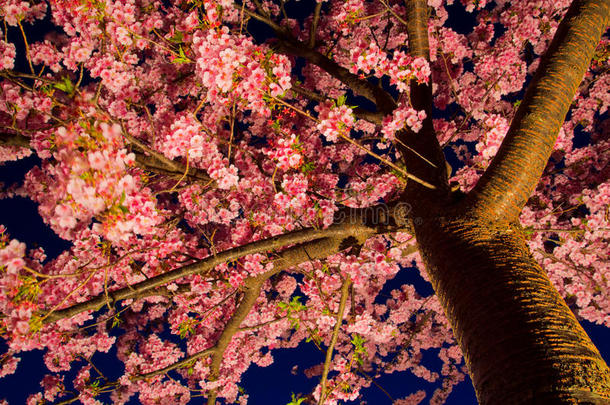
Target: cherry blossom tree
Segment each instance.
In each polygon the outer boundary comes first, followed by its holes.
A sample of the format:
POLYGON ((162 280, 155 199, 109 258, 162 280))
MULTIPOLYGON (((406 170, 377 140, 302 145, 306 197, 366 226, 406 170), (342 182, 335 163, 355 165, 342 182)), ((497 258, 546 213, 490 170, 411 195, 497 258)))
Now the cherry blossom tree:
MULTIPOLYGON (((72 247, 50 259, 42 248, 30 249, 3 230, 0 242, 0 333, 9 348, 0 359, 0 377, 16 371, 20 352, 43 348, 47 374, 27 403, 99 403, 103 397, 122 404, 136 395, 140 403, 187 403, 196 395, 208 402, 247 403, 248 395, 237 386, 248 367, 271 365, 275 350, 313 342, 326 358, 306 373, 320 379, 313 392, 295 394, 291 403, 333 404, 357 399, 381 374, 408 371, 424 380, 442 382, 429 401, 440 404, 468 371, 481 404, 562 403, 607 403, 610 399, 610 370, 578 322, 579 318, 610 327, 610 146, 607 109, 610 105, 609 40, 604 35, 610 16, 609 0, 486 1, 394 0, 263 1, 167 0, 4 0, 0 6, 0 90, 1 160, 11 162, 34 154, 41 160, 19 184, 3 187, 3 198, 26 197, 36 202, 43 221, 72 247), (384 286, 404 271, 418 272, 433 285, 435 296, 421 296, 410 283, 382 294, 384 286), (94 364, 92 355, 113 349, 123 371, 119 380, 108 379, 94 364), (473 17, 474 27, 460 33, 449 16, 461 6, 473 17), (442 367, 433 370, 422 362, 423 352, 434 348, 442 367)), ((418 390, 395 404, 418 404, 427 394, 418 390)))

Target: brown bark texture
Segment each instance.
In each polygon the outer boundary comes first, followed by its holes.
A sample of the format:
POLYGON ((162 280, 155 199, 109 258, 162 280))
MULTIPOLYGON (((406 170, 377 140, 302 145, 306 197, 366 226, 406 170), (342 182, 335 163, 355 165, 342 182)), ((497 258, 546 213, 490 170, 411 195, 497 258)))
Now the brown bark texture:
POLYGON ((466 360, 479 402, 483 404, 499 404, 610 403, 610 371, 596 348, 551 283, 543 270, 532 257, 518 226, 496 227, 463 219, 449 218, 436 218, 422 221, 415 229, 420 250, 436 293, 444 308, 466 360))
MULTIPOLYGON (((529 251, 518 221, 519 214, 534 189, 551 153, 559 130, 609 19, 610 0, 585 1, 577 0, 570 7, 540 65, 512 122, 508 133, 496 157, 473 191, 466 196, 449 193, 435 201, 428 198, 421 200, 422 193, 405 192, 405 199, 413 206, 412 217, 416 237, 427 271, 464 354, 479 402, 483 404, 551 404, 571 403, 610 404, 610 370, 598 351, 529 251)), ((410 47, 421 52, 427 50, 426 37, 415 34, 424 30, 414 22, 409 32, 410 47)), ((429 140, 417 143, 419 154, 434 153, 437 146, 429 140)), ((417 10, 420 0, 407 0, 407 8, 417 10)), ((425 12, 412 12, 412 18, 425 18, 425 12)))
POLYGON ((516 219, 535 188, 552 152, 558 133, 564 121, 577 89, 585 74, 602 35, 608 26, 610 15, 610 0, 575 0, 569 8, 541 62, 512 121, 506 137, 492 162, 469 197, 469 204, 474 215, 494 220, 510 220, 516 219))

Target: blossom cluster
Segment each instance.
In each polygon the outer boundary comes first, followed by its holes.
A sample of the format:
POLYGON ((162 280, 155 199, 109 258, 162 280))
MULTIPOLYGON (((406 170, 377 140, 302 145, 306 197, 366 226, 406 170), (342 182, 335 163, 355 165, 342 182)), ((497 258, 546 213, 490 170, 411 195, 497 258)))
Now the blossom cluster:
POLYGON ((60 236, 70 240, 83 226, 87 226, 94 216, 99 222, 92 225, 93 229, 113 241, 124 240, 135 234, 144 235, 153 232, 154 227, 162 220, 149 190, 141 187, 138 178, 127 173, 128 169, 135 164, 135 155, 124 149, 120 127, 116 124, 90 122, 79 126, 59 127, 53 136, 54 151, 53 156, 58 163, 51 171, 51 175, 46 175, 39 169, 32 170, 26 177, 25 187, 29 195, 40 203, 39 211, 60 236), (40 186, 42 179, 48 184, 57 184, 52 194, 40 186), (89 148, 86 153, 79 150, 83 146, 89 148))
POLYGON ((276 139, 274 144, 272 147, 264 149, 264 153, 271 159, 277 162, 277 168, 281 170, 286 171, 292 168, 298 168, 304 160, 298 149, 299 144, 298 142, 298 138, 295 134, 291 134, 289 138, 282 138, 276 139))
POLYGON ((210 30, 206 33, 199 33, 194 36, 193 43, 197 59, 197 71, 202 83, 207 89, 206 100, 212 104, 227 105, 234 101, 240 100, 244 107, 267 117, 271 113, 264 100, 265 96, 278 97, 291 87, 290 74, 290 65, 287 58, 271 53, 266 47, 255 45, 250 38, 231 34, 226 26, 218 31, 210 30))
POLYGON ((32 22, 36 19, 40 19, 44 18, 48 6, 43 2, 31 4, 27 2, 18 0, 7 0, 0 8, 0 17, 10 26, 15 26, 22 21, 32 22))
POLYGON ((330 101, 317 105, 315 108, 319 115, 319 123, 316 128, 322 133, 329 142, 335 142, 340 136, 348 136, 354 125, 355 120, 353 114, 352 109, 345 105, 337 106, 330 101))
POLYGON ((228 160, 220 153, 216 144, 203 129, 202 125, 191 116, 181 115, 175 120, 168 129, 168 133, 161 141, 160 149, 168 158, 172 159, 179 156, 187 157, 190 165, 204 169, 217 184, 220 189, 228 189, 236 185, 238 181, 237 167, 228 164, 228 160))
POLYGON ((350 54, 352 63, 349 70, 353 73, 357 73, 361 71, 368 74, 374 71, 375 76, 380 77, 387 74, 390 78, 390 83, 397 86, 399 92, 407 92, 410 81, 415 80, 419 83, 428 83, 431 70, 428 62, 422 57, 413 58, 405 52, 396 50, 390 59, 386 53, 379 49, 376 43, 372 42, 368 43, 361 41, 357 47, 350 49, 350 54))
POLYGON ((387 140, 394 141, 396 132, 406 126, 416 133, 420 131, 423 125, 423 121, 426 117, 425 110, 418 111, 408 106, 400 106, 394 110, 392 116, 386 116, 383 122, 382 133, 387 140))
MULTIPOLYGON (((14 44, 5 42, 4 40, 0 40, 0 56, 1 54, 0 63, 0 70, 8 69, 12 69, 14 65, 14 60, 16 55, 15 46, 14 44)), ((0 36, 2 33, 0 30, 0 36)))

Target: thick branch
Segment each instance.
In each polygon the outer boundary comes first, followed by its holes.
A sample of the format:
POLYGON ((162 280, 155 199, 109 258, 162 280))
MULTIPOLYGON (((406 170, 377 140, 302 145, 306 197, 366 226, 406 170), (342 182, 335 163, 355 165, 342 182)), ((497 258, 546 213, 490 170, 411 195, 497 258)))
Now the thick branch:
POLYGON ((517 111, 506 136, 496 156, 467 199, 466 209, 471 209, 475 216, 492 220, 512 221, 516 219, 533 191, 546 165, 554 144, 579 84, 582 80, 599 41, 609 22, 610 8, 610 0, 575 0, 568 10, 539 66, 517 111))
POLYGON ((360 78, 324 55, 308 47, 301 42, 285 35, 281 32, 276 32, 280 39, 279 44, 279 51, 288 54, 305 58, 309 62, 316 65, 347 86, 356 94, 360 95, 375 103, 379 112, 386 114, 390 114, 397 105, 391 95, 381 88, 374 85, 360 78))
MULTIPOLYGON (((273 274, 277 273, 274 268, 274 271, 265 273, 254 278, 249 279, 244 286, 245 291, 244 296, 231 318, 227 324, 215 346, 210 367, 210 380, 216 380, 219 374, 223 356, 227 347, 235 334, 239 331, 240 326, 254 305, 260 294, 261 288, 264 282, 273 274)), ((216 391, 212 390, 208 395, 208 405, 214 405, 216 402, 216 391)))
MULTIPOLYGON (((410 182, 407 187, 407 197, 410 202, 422 201, 427 196, 437 199, 436 194, 446 194, 448 189, 445 158, 435 133, 432 122, 432 85, 431 81, 427 84, 419 84, 413 79, 410 84, 410 98, 413 109, 422 110, 427 114, 422 128, 417 134, 406 127, 398 133, 398 146, 408 171, 418 178, 422 179, 436 186, 436 191, 427 190, 414 182, 410 182)), ((410 54, 414 57, 423 57, 429 62, 428 22, 429 13, 426 0, 406 0, 405 4, 407 12, 406 20, 410 54)))
POLYGON ((408 35, 409 53, 414 57, 422 57, 429 61, 428 21, 429 15, 427 0, 405 0, 407 33, 408 35))
POLYGON ((381 88, 374 85, 365 80, 360 78, 324 55, 312 49, 306 44, 299 41, 290 35, 288 31, 273 21, 254 12, 245 9, 244 12, 256 19, 266 24, 275 31, 279 39, 278 46, 278 51, 288 54, 304 58, 309 62, 321 68, 332 76, 337 79, 350 88, 353 92, 362 96, 377 104, 377 109, 385 114, 389 114, 395 108, 396 104, 390 94, 381 88))
MULTIPOLYGON (((283 270, 307 261, 324 258, 349 247, 362 244, 372 233, 363 232, 352 235, 352 239, 341 237, 326 237, 305 244, 292 247, 280 253, 273 262, 274 268, 267 272, 245 280, 245 294, 230 320, 227 324, 214 347, 203 350, 167 367, 136 377, 142 379, 166 373, 170 371, 190 364, 194 361, 211 354, 213 355, 210 378, 211 380, 218 378, 222 360, 226 348, 235 334, 241 330, 240 326, 254 305, 264 281, 283 270)), ((208 404, 215 404, 216 392, 210 392, 208 396, 208 404)))
POLYGON ((462 350, 480 404, 610 404, 610 370, 581 326, 552 284, 545 272, 531 255, 522 232, 518 227, 492 226, 483 221, 458 218, 439 217, 414 224, 416 236, 425 266, 436 294, 451 324, 456 339, 462 350))
MULTIPOLYGON (((44 323, 51 323, 61 319, 68 318, 85 311, 96 310, 107 304, 126 299, 131 299, 144 292, 190 275, 199 274, 212 270, 217 265, 241 258, 249 254, 271 251, 289 245, 330 239, 343 241, 352 238, 364 241, 377 231, 360 223, 343 223, 334 225, 326 229, 303 229, 267 239, 250 243, 246 245, 227 250, 206 258, 196 263, 181 267, 129 286, 112 291, 107 294, 101 294, 85 302, 51 313, 44 319, 44 323)), ((277 260, 284 261, 292 266, 294 255, 290 249, 279 254, 277 260)), ((323 250, 329 254, 339 252, 340 243, 334 252, 328 249, 323 250)))
MULTIPOLYGON (((298 246, 288 249, 280 254, 280 258, 274 262, 274 269, 268 272, 253 278, 249 278, 246 282, 246 292, 242 301, 224 330, 215 347, 216 347, 212 361, 210 379, 215 379, 219 376, 222 359, 226 348, 235 334, 240 331, 239 327, 250 311, 259 295, 261 287, 265 280, 282 270, 307 261, 324 258, 332 254, 350 247, 363 244, 372 233, 367 236, 363 235, 356 237, 349 238, 335 237, 324 238, 305 245, 298 246)), ((215 405, 216 393, 213 391, 208 395, 208 405, 215 405)))
POLYGON ((12 134, 1 132, 0 135, 0 144, 8 146, 16 146, 24 148, 30 148, 30 138, 27 137, 20 134, 12 134))
MULTIPOLYGON (((149 156, 139 152, 135 152, 136 158, 136 164, 143 169, 156 173, 172 176, 184 176, 186 169, 182 164, 166 159, 173 163, 171 167, 164 161, 160 161, 154 156, 149 156)), ((186 177, 203 182, 209 183, 210 187, 214 186, 215 182, 209 178, 205 172, 197 168, 189 167, 186 177)))
POLYGON ((152 149, 138 139, 131 135, 123 128, 123 134, 128 141, 142 151, 151 157, 142 154, 140 158, 140 162, 146 161, 147 166, 167 172, 183 174, 187 172, 186 175, 207 182, 213 182, 203 171, 196 168, 189 167, 188 172, 183 165, 168 158, 162 154, 152 149))
MULTIPOLYGON (((381 112, 372 112, 360 107, 353 108, 354 115, 358 118, 377 124, 381 124, 384 117, 384 114, 381 112)), ((295 85, 291 87, 292 91, 305 97, 313 101, 322 102, 328 100, 333 100, 332 98, 315 92, 300 86, 295 85)))

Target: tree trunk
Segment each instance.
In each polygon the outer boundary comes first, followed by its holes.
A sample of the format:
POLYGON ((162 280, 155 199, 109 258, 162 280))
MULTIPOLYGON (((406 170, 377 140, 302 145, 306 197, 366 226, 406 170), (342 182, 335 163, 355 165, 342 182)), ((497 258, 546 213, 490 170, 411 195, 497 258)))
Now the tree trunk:
POLYGON ((570 310, 550 282, 544 271, 531 256, 520 229, 515 226, 496 227, 462 219, 434 218, 414 225, 419 247, 434 288, 451 323, 457 340, 464 354, 480 404, 536 404, 579 403, 610 404, 610 370, 570 310))
MULTIPOLYGON (((609 18, 610 0, 575 0, 560 25, 529 87, 498 153, 474 189, 465 198, 443 195, 447 188, 440 186, 433 193, 412 182, 408 183, 404 198, 411 205, 414 230, 427 271, 465 357, 479 402, 485 405, 580 403, 610 404, 610 370, 589 338, 541 268, 531 255, 518 223, 519 214, 534 189, 551 153, 556 137, 609 18)), ((409 47, 425 57, 427 47, 426 26, 425 0, 407 0, 409 47)), ((419 134, 427 140, 405 136, 404 141, 424 156, 436 156, 433 131, 424 131, 419 134)), ((416 160, 406 160, 407 168, 421 178, 427 179, 424 172, 434 174, 433 170, 416 160)), ((423 106, 429 104, 429 97, 422 91, 414 91, 412 97, 423 106)))

